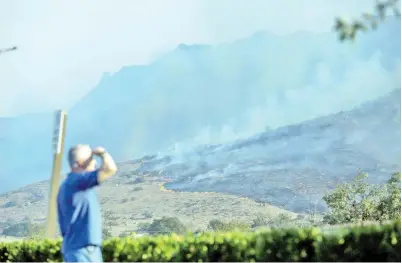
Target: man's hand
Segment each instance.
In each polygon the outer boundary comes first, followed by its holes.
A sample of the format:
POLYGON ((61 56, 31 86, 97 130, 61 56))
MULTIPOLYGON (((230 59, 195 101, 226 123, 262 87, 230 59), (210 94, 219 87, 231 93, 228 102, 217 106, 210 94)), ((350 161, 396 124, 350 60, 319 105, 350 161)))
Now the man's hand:
POLYGON ((98 156, 102 158, 102 164, 99 170, 98 175, 98 182, 100 183, 116 173, 117 171, 117 167, 112 157, 106 151, 103 147, 97 147, 92 150, 93 154, 98 156))
POLYGON ((104 148, 102 147, 97 147, 92 150, 92 151, 94 155, 100 156, 104 154, 106 152, 104 148))

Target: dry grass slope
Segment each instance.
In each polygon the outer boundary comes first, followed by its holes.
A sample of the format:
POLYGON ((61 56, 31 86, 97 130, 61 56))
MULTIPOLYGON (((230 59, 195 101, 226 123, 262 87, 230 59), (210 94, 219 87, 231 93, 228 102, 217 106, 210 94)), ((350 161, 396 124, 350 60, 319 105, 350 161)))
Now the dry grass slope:
MULTIPOLYGON (((163 187, 163 174, 140 174, 134 171, 136 164, 125 163, 120 165, 120 170, 118 174, 99 188, 99 194, 102 205, 104 224, 115 237, 124 232, 137 231, 140 223, 150 223, 153 219, 165 216, 174 216, 179 218, 189 229, 194 231, 205 230, 210 220, 216 219, 224 221, 235 220, 247 223, 261 215, 268 218, 276 217, 279 213, 284 213, 294 218, 297 214, 266 204, 259 203, 249 199, 232 195, 217 193, 175 192, 167 190, 163 187)), ((0 214, 5 216, 0 217, 0 233, 7 223, 16 223, 26 221, 37 223, 45 223, 47 214, 48 188, 48 181, 42 181, 5 194, 0 196, 0 214)))

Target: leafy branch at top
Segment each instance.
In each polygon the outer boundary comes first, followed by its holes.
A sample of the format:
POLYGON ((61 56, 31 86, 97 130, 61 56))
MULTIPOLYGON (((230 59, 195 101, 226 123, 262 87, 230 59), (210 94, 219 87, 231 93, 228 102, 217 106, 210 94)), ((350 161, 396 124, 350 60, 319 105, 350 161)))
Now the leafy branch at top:
POLYGON ((339 38, 341 41, 350 40, 355 40, 356 34, 360 31, 366 31, 371 28, 373 30, 377 28, 378 24, 386 19, 387 14, 390 10, 393 12, 394 16, 400 19, 400 7, 399 0, 387 0, 385 1, 377 1, 374 12, 372 13, 365 13, 361 16, 362 17, 351 22, 348 22, 341 18, 336 18, 335 26, 335 30, 339 33, 339 38))

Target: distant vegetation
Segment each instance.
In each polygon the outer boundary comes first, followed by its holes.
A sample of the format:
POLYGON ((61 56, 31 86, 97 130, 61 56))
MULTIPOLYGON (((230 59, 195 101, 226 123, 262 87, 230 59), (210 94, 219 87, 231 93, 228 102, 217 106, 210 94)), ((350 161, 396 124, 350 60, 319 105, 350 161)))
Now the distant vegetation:
POLYGON ((251 225, 252 228, 267 227, 280 227, 289 225, 289 224, 292 220, 292 219, 289 215, 281 213, 277 217, 273 218, 267 218, 261 215, 254 219, 251 225))
POLYGON ((234 220, 227 222, 226 223, 219 220, 212 220, 209 222, 208 229, 210 230, 220 232, 239 231, 249 231, 250 229, 250 225, 246 224, 247 223, 239 222, 234 220))
POLYGON ((327 224, 334 225, 338 224, 357 223, 368 221, 374 221, 381 222, 400 218, 401 214, 401 173, 393 173, 389 180, 384 184, 380 185, 367 183, 368 174, 364 173, 359 174, 350 182, 338 185, 333 191, 327 193, 323 198, 329 210, 324 216, 314 215, 300 216, 296 218, 292 218, 286 214, 279 214, 277 217, 271 218, 261 215, 254 219, 250 225, 243 223, 232 221, 226 223, 218 220, 211 220, 207 230, 228 232, 229 231, 238 230, 245 231, 262 227, 277 228, 292 226, 301 227, 311 225, 317 226, 327 224))
POLYGON ((187 231, 187 227, 176 217, 163 217, 160 219, 156 219, 150 224, 143 224, 140 226, 140 230, 147 232, 152 235, 165 234, 174 233, 181 234, 185 234, 187 231))
POLYGON ((153 213, 149 211, 147 211, 143 213, 144 218, 148 219, 153 217, 153 213))
POLYGON ((380 185, 372 185, 367 182, 368 175, 364 173, 358 175, 352 182, 338 185, 335 190, 324 196, 324 200, 328 206, 330 211, 324 216, 324 222, 331 224, 352 223, 356 223, 366 221, 381 221, 395 219, 399 218, 401 214, 401 173, 398 172, 393 174, 386 184, 380 185))
POLYGON ((103 228, 102 231, 102 235, 103 239, 107 239, 112 237, 112 235, 107 228, 103 228))
POLYGON ((33 239, 39 238, 43 238, 45 233, 45 226, 41 224, 35 224, 28 221, 28 222, 17 223, 15 224, 11 224, 3 229, 2 234, 7 236, 20 237, 35 238, 33 239))
POLYGON ((284 213, 275 218, 267 218, 261 215, 252 221, 251 228, 266 227, 276 228, 279 227, 286 227, 290 225, 301 227, 308 225, 315 225, 315 226, 327 224, 334 225, 340 224, 357 223, 368 221, 374 221, 381 222, 400 218, 401 214, 401 173, 399 172, 391 175, 390 179, 385 184, 369 184, 367 181, 368 177, 368 173, 362 173, 358 175, 350 182, 339 184, 334 190, 327 193, 323 198, 328 208, 328 212, 322 216, 318 215, 300 216, 294 220, 284 213))
POLYGON ((17 206, 17 202, 15 201, 9 201, 3 205, 2 208, 8 208, 12 207, 17 206))
POLYGON ((137 176, 136 178, 127 182, 127 184, 138 184, 143 183, 147 180, 145 180, 144 176, 137 176))

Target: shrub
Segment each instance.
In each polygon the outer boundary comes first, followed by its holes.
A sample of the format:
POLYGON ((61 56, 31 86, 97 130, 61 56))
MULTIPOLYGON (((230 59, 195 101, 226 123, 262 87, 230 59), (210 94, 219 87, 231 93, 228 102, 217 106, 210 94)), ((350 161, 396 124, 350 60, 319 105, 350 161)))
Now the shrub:
POLYGON ((20 222, 22 223, 18 223, 10 225, 4 228, 2 234, 7 236, 22 237, 26 237, 43 236, 45 230, 44 226, 38 224, 34 224, 30 222, 20 222))
POLYGON ((148 219, 153 217, 153 213, 149 211, 147 211, 143 213, 144 218, 148 219))
POLYGON ((112 237, 112 235, 108 229, 107 228, 103 228, 102 231, 102 235, 104 239, 107 239, 112 237))
POLYGON ((149 228, 151 224, 146 222, 142 222, 138 224, 138 230, 141 231, 147 231, 149 228))
POLYGON ((210 221, 208 225, 208 229, 215 231, 219 231, 225 227, 225 223, 219 220, 215 219, 214 219, 210 221))
POLYGON ((126 232, 122 232, 119 236, 121 238, 129 238, 127 237, 131 238, 135 238, 137 235, 137 233, 136 232, 128 231, 124 231, 126 232))
POLYGON ((352 182, 338 185, 335 190, 324 196, 323 199, 326 203, 330 211, 324 216, 324 222, 331 224, 352 223, 366 221, 381 221, 399 218, 401 214, 401 173, 394 173, 386 184, 382 185, 371 185, 367 183, 368 174, 361 173, 352 182))
MULTIPOLYGON (((198 261, 211 262, 248 262, 252 261, 263 262, 297 261, 346 262, 352 261, 359 262, 369 261, 374 262, 401 262, 401 243, 400 220, 383 225, 358 226, 342 231, 337 235, 325 235, 317 228, 295 229, 278 229, 244 233, 237 232, 225 233, 204 233, 196 237, 191 234, 184 236, 173 235, 169 236, 111 239, 105 241, 102 250, 105 262, 139 262, 143 261, 154 262, 194 262, 198 261)), ((0 261, 18 262, 47 261, 58 262, 62 261, 60 250, 61 240, 52 241, 45 240, 38 242, 29 241, 6 243, 0 243, 0 261)))
POLYGON ((270 227, 280 227, 288 225, 289 223, 293 221, 294 222, 290 216, 284 213, 280 213, 275 217, 267 217, 263 215, 260 215, 252 221, 251 228, 265 227, 269 226, 270 227))
POLYGON ((130 200, 127 198, 123 198, 125 199, 120 200, 121 205, 122 204, 127 202, 130 200))
POLYGON ((8 208, 12 207, 17 206, 17 202, 15 201, 9 201, 3 205, 2 208, 8 208))
POLYGON ((251 227, 254 228, 270 226, 272 223, 272 218, 267 218, 266 216, 260 215, 256 217, 258 218, 253 219, 252 222, 251 227))
POLYGON ((224 222, 214 219, 209 222, 208 229, 219 232, 238 231, 246 231, 250 230, 250 226, 247 224, 233 220, 234 221, 224 222))
POLYGON ((152 234, 167 234, 169 233, 184 234, 188 231, 186 227, 178 218, 174 217, 163 217, 160 219, 156 219, 147 227, 146 231, 150 232, 152 234))
POLYGON ((144 183, 146 181, 144 177, 143 176, 139 176, 135 178, 135 179, 128 182, 126 183, 131 184, 137 184, 144 183))

